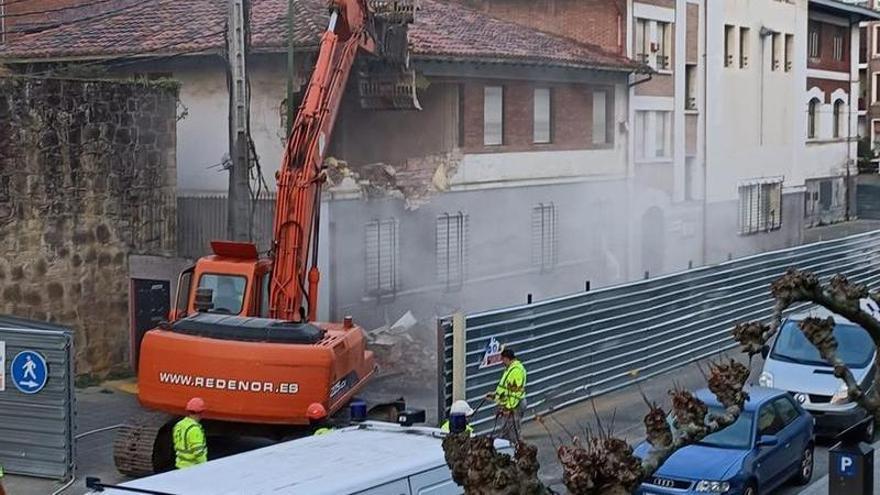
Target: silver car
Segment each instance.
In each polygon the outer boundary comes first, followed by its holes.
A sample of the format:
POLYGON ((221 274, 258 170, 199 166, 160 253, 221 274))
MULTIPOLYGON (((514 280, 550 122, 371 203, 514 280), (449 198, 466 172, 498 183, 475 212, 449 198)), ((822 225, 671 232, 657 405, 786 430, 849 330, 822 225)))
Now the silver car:
MULTIPOLYGON (((759 382, 761 386, 786 390, 816 419, 816 434, 820 436, 833 436, 868 417, 866 411, 848 399, 847 390, 842 381, 833 375, 833 369, 820 356, 818 351, 806 338, 798 327, 799 322, 808 317, 826 318, 831 315, 835 321, 834 336, 838 343, 838 352, 842 359, 850 368, 855 378, 866 392, 874 386, 874 367, 876 363, 876 349, 867 332, 859 326, 823 308, 816 308, 795 314, 785 320, 772 345, 764 349, 765 360, 759 382)), ((865 433, 868 438, 874 438, 874 423, 869 421, 865 433)))

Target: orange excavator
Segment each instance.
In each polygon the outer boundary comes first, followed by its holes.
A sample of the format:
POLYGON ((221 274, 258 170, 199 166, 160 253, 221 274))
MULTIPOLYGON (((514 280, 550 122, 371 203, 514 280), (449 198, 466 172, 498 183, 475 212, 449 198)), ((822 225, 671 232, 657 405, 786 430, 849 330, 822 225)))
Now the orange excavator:
POLYGON ((223 241, 212 241, 212 252, 180 275, 175 304, 168 321, 145 334, 138 350, 138 400, 152 412, 121 427, 114 444, 114 457, 118 471, 131 476, 142 476, 170 469, 173 464, 170 429, 190 398, 200 396, 208 406, 204 415, 207 434, 237 434, 285 437, 308 424, 306 409, 312 403, 321 403, 330 414, 345 413, 347 403, 362 390, 377 369, 372 352, 366 349, 365 333, 348 317, 341 323, 315 323, 320 275, 316 264, 321 192, 325 180, 324 159, 345 89, 359 52, 370 54, 360 75, 360 101, 365 108, 418 109, 414 73, 408 67, 406 27, 413 21, 414 5, 403 1, 331 0, 328 29, 323 33, 316 62, 289 136, 281 168, 278 173, 273 245, 268 257, 261 258, 254 244, 223 241))

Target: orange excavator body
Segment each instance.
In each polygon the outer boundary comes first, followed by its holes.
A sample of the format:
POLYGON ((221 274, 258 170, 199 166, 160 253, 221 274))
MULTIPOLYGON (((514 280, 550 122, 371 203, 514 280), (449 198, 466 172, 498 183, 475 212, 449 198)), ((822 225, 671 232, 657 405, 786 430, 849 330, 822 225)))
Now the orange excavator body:
MULTIPOLYGON (((313 403, 322 404, 331 415, 338 411, 363 388, 376 369, 372 352, 367 350, 364 330, 347 319, 342 323, 315 323, 318 290, 317 249, 321 188, 325 179, 324 160, 345 87, 359 51, 384 59, 383 46, 400 46, 388 37, 401 34, 412 20, 412 11, 400 8, 406 1, 331 0, 329 26, 322 37, 316 63, 288 139, 282 164, 278 172, 273 244, 268 258, 260 259, 253 244, 230 242, 212 242, 214 254, 200 259, 195 266, 181 275, 175 307, 166 326, 147 332, 140 345, 138 369, 139 400, 145 408, 180 415, 189 399, 198 395, 206 401, 205 418, 229 422, 289 425, 307 425, 306 408, 313 403), (375 9, 388 9, 389 16, 380 19, 375 9), (385 23, 388 32, 376 32, 385 23)), ((408 58, 397 55, 395 64, 408 58)))

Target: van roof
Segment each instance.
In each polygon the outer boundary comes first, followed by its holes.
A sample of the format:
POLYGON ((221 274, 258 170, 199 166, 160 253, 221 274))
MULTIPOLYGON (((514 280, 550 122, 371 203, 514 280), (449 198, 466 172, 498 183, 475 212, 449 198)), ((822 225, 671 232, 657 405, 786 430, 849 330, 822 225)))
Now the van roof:
MULTIPOLYGON (((335 495, 356 492, 410 475, 446 466, 442 443, 443 435, 438 428, 404 427, 392 423, 367 422, 361 425, 339 429, 330 434, 303 438, 219 459, 191 468, 164 473, 122 484, 122 486, 160 491, 184 495, 237 495, 246 493, 250 495, 280 495, 284 494, 335 495)), ((128 492, 107 489, 104 494, 123 495, 128 492)))

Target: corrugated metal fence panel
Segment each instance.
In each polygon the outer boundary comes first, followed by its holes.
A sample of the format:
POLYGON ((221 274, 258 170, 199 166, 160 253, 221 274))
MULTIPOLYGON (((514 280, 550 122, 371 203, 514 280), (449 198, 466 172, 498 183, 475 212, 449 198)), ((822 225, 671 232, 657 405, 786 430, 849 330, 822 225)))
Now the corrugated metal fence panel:
POLYGON ((6 354, 6 390, 0 393, 0 463, 7 472, 11 473, 58 479, 66 479, 73 475, 75 403, 73 364, 73 337, 71 331, 62 327, 0 316, 0 342, 5 342, 6 354), (19 391, 12 382, 11 363, 15 356, 23 350, 35 351, 46 359, 48 370, 48 377, 45 387, 37 393, 28 395, 19 391))
MULTIPOLYGON (((730 332, 737 322, 768 318, 773 310, 769 284, 792 266, 813 271, 824 278, 842 272, 854 281, 880 288, 880 230, 869 233, 762 254, 670 275, 546 301, 467 316, 467 399, 477 402, 495 387, 501 371, 499 367, 478 369, 484 348, 492 337, 515 349, 528 369, 528 416, 575 403, 631 384, 734 347, 730 332)), ((451 384, 452 336, 451 317, 441 318, 440 327, 445 335, 445 396, 447 407, 451 404, 451 384)), ((492 428, 492 410, 486 406, 473 420, 479 431, 492 428)))
MULTIPOLYGON (((195 259, 210 253, 210 241, 227 239, 227 212, 226 197, 221 195, 178 196, 178 254, 182 257, 195 259)), ((274 197, 265 197, 255 202, 253 214, 253 238, 261 252, 269 249, 271 243, 274 209, 274 197)))

